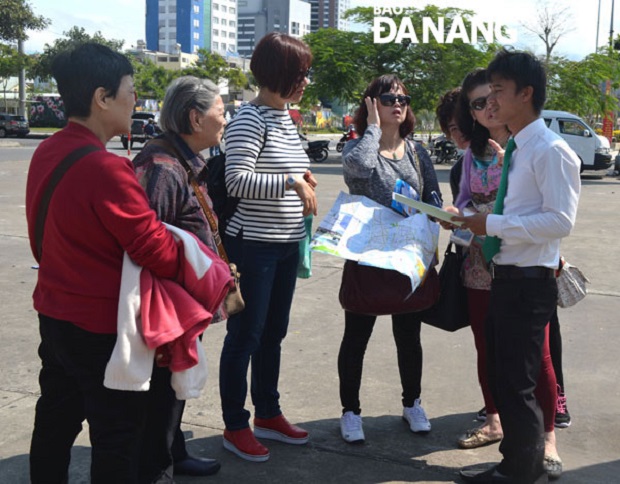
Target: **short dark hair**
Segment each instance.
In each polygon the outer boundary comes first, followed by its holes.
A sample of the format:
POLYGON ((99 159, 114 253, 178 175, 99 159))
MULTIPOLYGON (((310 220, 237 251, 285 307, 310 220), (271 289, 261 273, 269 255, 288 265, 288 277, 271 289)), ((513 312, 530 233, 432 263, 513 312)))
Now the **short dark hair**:
POLYGON ((255 47, 251 60, 250 69, 260 87, 264 87, 272 92, 277 93, 286 98, 292 94, 303 80, 312 63, 312 54, 309 46, 299 39, 283 33, 271 32, 264 36, 255 47))
POLYGON ((508 80, 515 81, 517 92, 528 86, 533 88, 532 104, 536 114, 540 114, 545 103, 546 99, 546 90, 547 78, 545 69, 541 61, 531 53, 522 51, 513 51, 503 48, 496 55, 487 68, 487 76, 490 81, 495 76, 508 80))
POLYGON ((461 91, 461 87, 460 86, 446 92, 441 98, 435 112, 439 122, 442 132, 448 136, 449 134, 449 127, 450 121, 456 117, 456 111, 459 95, 461 91))
POLYGON ((91 104, 94 93, 99 87, 103 87, 109 97, 115 97, 123 77, 134 73, 133 67, 126 56, 99 43, 87 42, 71 49, 63 51, 56 55, 52 63, 52 74, 55 79, 64 104, 66 116, 71 117, 88 118, 91 113, 91 104))
POLYGON ((476 122, 471 113, 469 95, 473 90, 479 86, 488 84, 487 73, 486 69, 479 67, 467 74, 462 83, 456 111, 456 118, 459 129, 465 138, 470 140, 470 147, 472 152, 478 156, 483 156, 486 149, 490 134, 489 130, 484 126, 476 122))
MULTIPOLYGON (((380 76, 374 79, 367 87, 362 97, 360 106, 355 113, 353 122, 358 133, 363 136, 368 125, 367 121, 368 111, 364 98, 369 97, 377 100, 381 94, 400 88, 405 95, 409 93, 402 81, 394 74, 380 76)), ((399 129, 399 133, 402 138, 405 138, 412 133, 415 127, 416 120, 410 105, 407 106, 406 117, 399 129)))

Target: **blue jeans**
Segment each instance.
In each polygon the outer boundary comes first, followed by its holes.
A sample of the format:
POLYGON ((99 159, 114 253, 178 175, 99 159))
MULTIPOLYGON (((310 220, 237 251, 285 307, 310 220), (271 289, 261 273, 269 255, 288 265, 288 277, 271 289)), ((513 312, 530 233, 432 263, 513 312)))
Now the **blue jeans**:
POLYGON ((241 274, 241 290, 246 306, 244 310, 228 319, 227 330, 220 361, 220 392, 224 423, 228 430, 239 430, 248 427, 250 414, 244 407, 247 394, 247 373, 251 358, 252 365, 251 388, 252 401, 255 407, 255 416, 259 418, 270 418, 280 415, 278 384, 280 365, 281 343, 286 335, 289 322, 289 315, 295 287, 299 254, 299 242, 271 243, 250 241, 237 237, 226 236, 226 248, 231 261, 236 263, 241 274))

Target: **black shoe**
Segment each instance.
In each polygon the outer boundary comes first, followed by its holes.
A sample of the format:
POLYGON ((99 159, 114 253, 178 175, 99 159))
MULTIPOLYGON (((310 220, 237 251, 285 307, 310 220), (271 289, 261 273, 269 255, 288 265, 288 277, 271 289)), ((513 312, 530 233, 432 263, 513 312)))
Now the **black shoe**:
POLYGON ((500 473, 497 469, 497 465, 485 470, 478 467, 462 468, 459 473, 465 482, 472 483, 485 483, 489 484, 510 483, 515 483, 516 481, 511 478, 500 473))
POLYGON ((217 460, 212 459, 189 456, 183 460, 174 463, 174 475, 203 476, 207 476, 212 475, 218 472, 221 466, 217 460))

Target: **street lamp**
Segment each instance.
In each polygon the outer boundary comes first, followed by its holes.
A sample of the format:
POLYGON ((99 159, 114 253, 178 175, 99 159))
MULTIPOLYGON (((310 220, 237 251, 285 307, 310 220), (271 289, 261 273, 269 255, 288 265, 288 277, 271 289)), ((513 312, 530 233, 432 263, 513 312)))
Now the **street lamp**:
POLYGON ((610 29, 609 46, 611 51, 613 48, 613 33, 614 33, 613 29, 614 15, 614 8, 615 0, 612 0, 611 16, 610 23, 610 29))

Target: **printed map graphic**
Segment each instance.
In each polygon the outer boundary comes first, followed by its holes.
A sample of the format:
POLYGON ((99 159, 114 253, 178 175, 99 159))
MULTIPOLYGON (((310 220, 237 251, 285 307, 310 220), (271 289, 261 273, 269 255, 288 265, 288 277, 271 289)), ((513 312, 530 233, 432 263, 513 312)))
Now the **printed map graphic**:
POLYGON ((363 264, 388 269, 397 270, 411 279, 413 291, 419 285, 436 253, 439 231, 438 224, 430 221, 427 216, 422 214, 406 217, 365 197, 340 192, 333 206, 319 225, 310 244, 311 250, 343 258, 357 261, 363 264))

